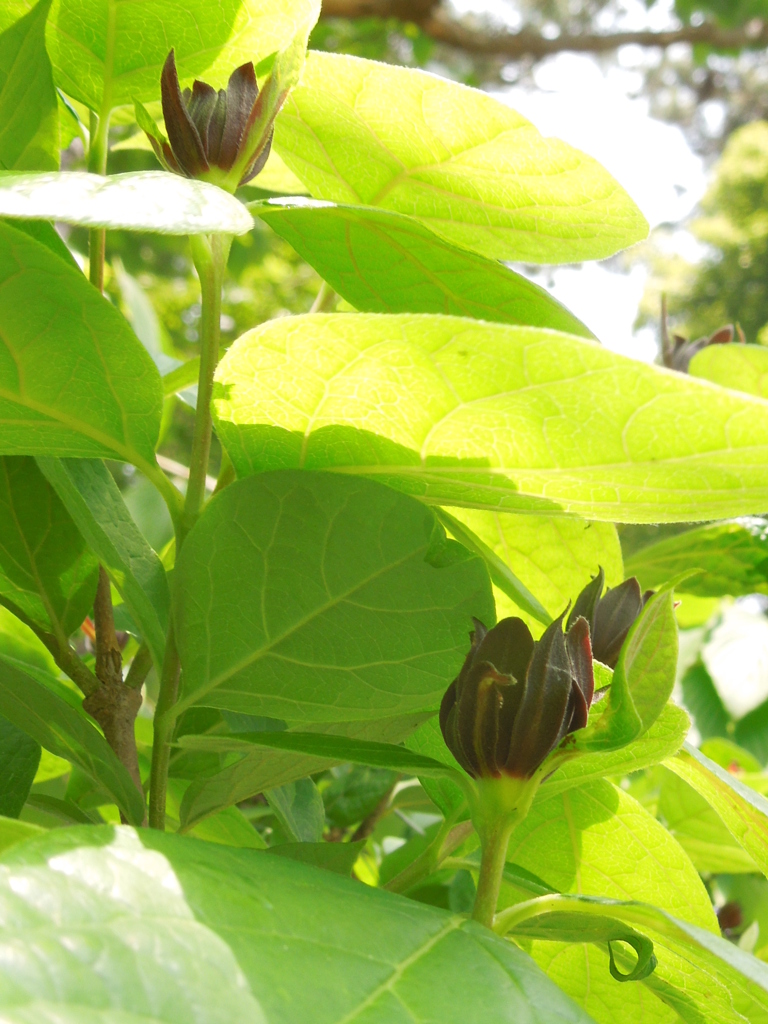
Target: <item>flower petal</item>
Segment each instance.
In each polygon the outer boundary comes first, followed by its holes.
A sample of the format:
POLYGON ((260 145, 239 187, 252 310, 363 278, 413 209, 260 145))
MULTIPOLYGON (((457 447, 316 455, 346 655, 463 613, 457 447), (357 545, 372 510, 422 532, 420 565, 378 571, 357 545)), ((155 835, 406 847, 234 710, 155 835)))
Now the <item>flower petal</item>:
POLYGON ((165 62, 161 77, 161 97, 166 129, 171 147, 181 170, 190 177, 195 177, 209 169, 199 134, 185 106, 181 92, 175 62, 174 51, 172 48, 165 62))

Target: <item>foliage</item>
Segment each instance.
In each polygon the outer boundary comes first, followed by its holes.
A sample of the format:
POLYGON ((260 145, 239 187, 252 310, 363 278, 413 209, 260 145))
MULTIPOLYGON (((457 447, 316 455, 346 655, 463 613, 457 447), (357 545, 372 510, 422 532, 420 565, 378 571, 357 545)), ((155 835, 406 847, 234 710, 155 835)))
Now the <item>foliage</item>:
MULTIPOLYGON (((758 521, 717 522, 764 511, 768 418, 759 357, 737 345, 698 353, 687 376, 637 364, 602 350, 575 316, 499 261, 567 262, 605 257, 645 236, 638 208, 603 168, 482 93, 418 70, 305 48, 319 11, 311 0, 109 4, 101 0, 20 1, 2 13, 0 110, 16 112, 0 129, 0 810, 0 1015, 10 1021, 297 1022, 541 1021, 768 1021, 768 975, 755 922, 717 924, 729 872, 739 871, 763 898, 768 858, 765 727, 744 739, 758 759, 723 738, 730 723, 715 714, 704 751, 684 744, 690 719, 671 699, 679 659, 673 590, 708 598, 766 592, 765 530, 758 521), (160 128, 159 73, 172 44, 182 88, 201 75, 213 86, 171 96, 160 128), (136 115, 169 161, 190 176, 160 171, 137 133, 136 115), (436 715, 447 691, 457 697, 450 751, 436 715), (87 151, 57 167, 77 114, 87 151), (656 594, 625 578, 618 522, 632 572, 656 594), (641 524, 677 524, 650 544, 641 524), (88 260, 86 276, 51 221, 88 260), (239 188, 269 147, 273 149, 260 177, 239 188), (219 151, 211 131, 233 134, 219 151)), ((703 734, 703 703, 684 677, 683 691, 703 734)))
POLYGON ((658 317, 658 291, 668 292, 670 313, 680 330, 692 339, 709 334, 727 322, 739 322, 749 342, 762 341, 761 331, 768 323, 768 291, 765 285, 768 263, 768 122, 756 121, 737 130, 730 136, 722 156, 714 168, 712 183, 701 205, 701 214, 691 223, 691 231, 708 249, 701 263, 690 265, 679 257, 657 257, 654 278, 644 301, 644 311, 648 316, 658 317))

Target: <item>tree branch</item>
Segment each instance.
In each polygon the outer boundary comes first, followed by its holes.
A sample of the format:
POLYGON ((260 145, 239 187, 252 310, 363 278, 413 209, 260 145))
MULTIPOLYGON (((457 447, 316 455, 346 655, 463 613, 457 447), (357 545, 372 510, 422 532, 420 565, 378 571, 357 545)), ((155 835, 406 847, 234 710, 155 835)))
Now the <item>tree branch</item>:
POLYGON ((699 25, 687 25, 664 31, 632 31, 609 33, 562 33, 554 38, 548 38, 531 29, 523 29, 518 32, 497 32, 479 30, 449 17, 441 8, 439 0, 324 0, 322 14, 326 17, 360 18, 373 16, 398 18, 418 24, 422 31, 437 42, 462 49, 466 52, 515 59, 526 57, 540 58, 564 51, 597 53, 610 51, 628 44, 650 47, 666 48, 678 43, 703 44, 725 49, 754 49, 768 46, 768 21, 754 19, 737 28, 727 29, 710 22, 699 25))

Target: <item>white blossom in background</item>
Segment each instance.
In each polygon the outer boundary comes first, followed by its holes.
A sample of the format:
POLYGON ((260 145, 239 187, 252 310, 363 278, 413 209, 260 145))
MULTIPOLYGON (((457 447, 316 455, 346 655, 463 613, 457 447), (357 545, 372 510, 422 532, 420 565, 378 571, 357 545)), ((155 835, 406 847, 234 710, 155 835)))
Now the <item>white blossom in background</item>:
POLYGON ((768 699, 768 620, 749 598, 735 603, 724 609, 721 622, 716 626, 702 651, 702 660, 724 705, 734 719, 740 719, 768 699))

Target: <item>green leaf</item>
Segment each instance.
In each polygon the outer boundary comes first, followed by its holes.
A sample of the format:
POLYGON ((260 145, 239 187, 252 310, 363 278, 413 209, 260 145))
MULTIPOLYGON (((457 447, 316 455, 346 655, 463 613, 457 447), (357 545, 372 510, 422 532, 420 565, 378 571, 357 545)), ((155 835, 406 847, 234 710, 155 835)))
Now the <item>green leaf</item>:
POLYGON ((549 982, 522 951, 472 922, 272 853, 224 848, 149 830, 101 827, 59 830, 8 850, 1 868, 3 964, 0 1009, 39 1020, 43 1009, 65 1024, 80 1024, 105 1005, 148 1023, 260 1024, 262 1020, 284 1024, 339 1024, 345 1020, 454 1024, 483 1020, 501 1024, 589 1024, 590 1018, 549 982), (87 942, 87 949, 106 947, 110 954, 76 958, 72 945, 87 942), (46 972, 39 972, 39 942, 46 942, 46 972), (5 948, 15 952, 11 965, 5 948))
POLYGON ((82 457, 108 457, 133 462, 151 477, 162 406, 161 380, 153 362, 118 311, 93 288, 80 272, 72 269, 43 246, 6 224, 0 226, 0 453, 82 457))
MULTIPOLYGON (((558 892, 649 903, 680 920, 716 935, 720 934, 707 891, 684 851, 666 829, 630 795, 605 780, 590 782, 549 799, 536 800, 528 817, 512 835, 507 860, 558 892)), ((702 970, 694 970, 686 953, 671 944, 664 936, 652 935, 659 963, 655 972, 642 984, 663 1001, 676 1000, 675 1008, 686 1021, 695 1020, 699 1024, 735 1024, 740 1020, 728 987, 702 970), (711 1016, 700 1013, 711 999, 711 1016), (690 1007, 698 1007, 699 1017, 689 1016, 690 1007)), ((619 986, 609 976, 607 957, 600 953, 596 959, 580 950, 569 959, 567 971, 558 972, 556 965, 552 975, 566 990, 592 1006, 589 996, 589 968, 604 971, 608 991, 619 986)), ((564 950, 562 946, 533 941, 530 954, 541 964, 552 964, 553 951, 564 950)), ((520 899, 505 881, 502 894, 502 905, 520 899)), ((624 999, 631 999, 634 986, 624 986, 624 999)))
POLYGON ((178 712, 194 704, 303 722, 367 719, 435 708, 461 664, 472 614, 493 621, 490 583, 482 563, 444 535, 431 512, 420 503, 373 482, 334 474, 308 474, 289 471, 254 477, 231 484, 212 500, 185 542, 175 568, 174 609, 177 642, 183 670, 178 712))
POLYGON ((536 798, 542 800, 591 780, 611 776, 618 777, 658 764, 677 752, 683 744, 690 729, 690 721, 685 710, 669 702, 654 723, 642 735, 625 746, 612 751, 590 752, 564 764, 544 781, 536 798))
MULTIPOLYGON (((193 837, 207 842, 242 848, 264 849, 268 846, 261 835, 248 820, 239 808, 231 806, 222 809, 199 823, 189 832, 193 837)), ((169 779, 166 810, 166 821, 174 826, 178 826, 179 807, 181 799, 188 784, 181 779, 169 779)))
POLYGON ((224 735, 183 735, 177 742, 181 748, 225 753, 246 751, 253 746, 289 751, 329 760, 337 763, 346 762, 390 769, 404 773, 429 777, 449 777, 456 774, 452 768, 437 760, 417 754, 406 747, 329 734, 321 734, 309 732, 269 732, 265 731, 224 735))
POLYGON ((18 818, 29 794, 40 761, 41 749, 39 744, 5 718, 0 717, 0 815, 9 818, 18 818))
POLYGON ((498 322, 550 328, 593 339, 588 328, 539 286, 497 262, 482 257, 444 241, 416 219, 395 212, 366 207, 336 205, 317 201, 276 199, 250 203, 248 209, 284 238, 340 295, 360 311, 387 313, 445 313, 498 322))
POLYGON ((0 713, 47 750, 77 766, 109 793, 130 822, 140 824, 144 817, 144 801, 128 773, 100 733, 89 723, 84 714, 76 711, 46 687, 18 668, 8 659, 0 656, 0 713))
POLYGON ((652 596, 633 625, 623 645, 606 702, 607 706, 595 723, 575 736, 575 747, 588 751, 615 750, 643 735, 659 716, 671 695, 675 683, 678 653, 678 638, 672 589, 668 586, 652 596))
POLYGON ((45 44, 45 28, 51 0, 41 0, 28 13, 0 35, 0 168, 23 170, 59 170, 59 136, 58 101, 45 44))
POLYGON ((306 778, 269 790, 264 794, 270 807, 289 838, 298 842, 318 843, 322 840, 325 821, 324 805, 317 787, 311 778, 306 778))
MULTIPOLYGON (((405 745, 419 755, 439 762, 460 775, 464 772, 445 743, 437 716, 431 718, 406 738, 405 745)), ((450 777, 450 773, 446 772, 441 778, 437 773, 420 774, 421 785, 446 818, 461 808, 466 802, 465 793, 455 779, 450 777)))
MULTIPOLYGON (((683 979, 669 991, 663 979, 648 978, 652 989, 660 979, 669 1004, 678 1009, 684 1020, 733 1021, 743 1020, 735 1010, 741 998, 753 1003, 761 1018, 768 1010, 768 966, 719 936, 653 906, 594 897, 549 895, 509 910, 499 923, 500 930, 510 923, 512 933, 543 939, 559 937, 557 932, 569 934, 569 941, 578 941, 579 925, 592 941, 623 937, 619 933, 622 926, 629 927, 634 936, 623 938, 632 944, 639 938, 637 926, 645 933, 644 954, 648 955, 647 945, 650 937, 663 936, 666 949, 677 954, 687 965, 687 985, 683 979), (715 993, 707 993, 708 983, 722 995, 736 997, 719 1005, 715 993), (689 1016, 691 1001, 702 1016, 689 1016), (729 1010, 733 1013, 726 1016, 717 1010, 729 1010), (611 919, 614 931, 611 936, 611 919)), ((660 964, 665 953, 657 949, 660 964)), ((638 949, 638 968, 643 955, 638 949)))
POLYGON ((735 522, 709 524, 663 540, 639 550, 627 560, 626 571, 628 575, 636 575, 644 588, 656 587, 684 571, 691 569, 704 570, 678 583, 677 590, 703 597, 742 596, 754 593, 768 594, 768 523, 765 519, 753 518, 735 522))
MULTIPOLYGON (((263 747, 255 747, 238 761, 228 764, 211 777, 193 781, 185 793, 180 812, 183 830, 187 831, 219 809, 247 799, 268 789, 294 781, 331 767, 327 758, 296 754, 263 747)), ((423 714, 344 723, 327 723, 305 726, 305 730, 396 744, 415 729, 425 719, 423 714)))
POLYGON ((687 743, 685 748, 674 757, 665 762, 665 766, 685 781, 710 804, 731 834, 754 861, 762 872, 768 876, 768 800, 687 743))
MULTIPOLYGON (((501 514, 485 510, 456 508, 450 510, 451 516, 473 532, 503 562, 525 590, 534 594, 543 607, 547 624, 564 610, 597 573, 602 565, 608 587, 616 586, 624 580, 621 548, 614 524, 584 521, 575 518, 501 514)), ((504 587, 489 565, 494 584, 498 619, 510 615, 523 617, 536 636, 540 634, 542 618, 525 605, 525 595, 516 595, 511 587, 504 587)), ((465 541, 446 524, 457 540, 465 541)))
POLYGON ((41 458, 37 461, 43 473, 69 511, 80 531, 116 586, 149 648, 156 666, 162 665, 170 608, 170 594, 165 570, 158 556, 148 544, 136 526, 111 475, 101 460, 62 460, 41 458))
POLYGON ((432 503, 541 514, 568 512, 603 521, 659 522, 751 514, 768 507, 768 486, 762 467, 768 456, 768 407, 764 403, 615 355, 588 341, 538 329, 489 324, 453 317, 361 314, 285 317, 250 331, 233 344, 217 370, 213 405, 219 433, 240 476, 275 468, 334 469, 350 474, 375 475, 432 503))
POLYGON ((355 863, 366 844, 365 840, 356 842, 316 842, 283 843, 269 848, 268 852, 285 857, 348 877, 351 873, 355 863))
POLYGON ((660 769, 661 781, 657 811, 666 826, 686 851, 699 872, 703 874, 720 873, 751 873, 759 870, 754 861, 731 835, 720 818, 707 801, 687 783, 668 770, 660 769))
POLYGON ((36 825, 13 818, 0 817, 0 852, 3 852, 15 844, 38 835, 45 830, 36 825))
POLYGON ((92 605, 97 583, 98 561, 87 545, 65 507, 30 457, 0 457, 0 601, 28 623, 64 642, 80 626, 92 605))
POLYGON ((647 236, 647 222, 631 199, 596 161, 556 139, 546 139, 518 113, 484 93, 423 72, 342 55, 310 52, 300 85, 292 93, 277 122, 274 147, 316 198, 342 203, 378 206, 416 217, 448 241, 495 259, 551 263, 603 258, 647 236))
POLYGON ((52 220, 88 227, 98 227, 178 235, 192 235, 216 232, 238 235, 252 230, 253 221, 243 204, 223 190, 209 183, 185 178, 162 171, 140 171, 106 177, 81 171, 68 171, 56 173, 0 172, 0 217, 52 220))
POLYGON ((768 350, 760 345, 727 344, 706 347, 694 356, 689 367, 689 372, 692 376, 702 378, 727 388, 743 392, 762 398, 768 398, 768 350))
POLYGON ((55 0, 49 21, 48 46, 58 85, 69 95, 97 111, 159 98, 161 68, 170 48, 174 46, 180 78, 188 85, 194 77, 200 77, 217 88, 225 86, 230 73, 239 65, 251 61, 257 64, 289 43, 302 27, 307 32, 317 19, 319 4, 314 0, 222 0, 214 5, 203 0, 187 0, 184 4, 167 0, 148 0, 138 5, 128 0, 55 0))

